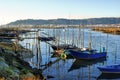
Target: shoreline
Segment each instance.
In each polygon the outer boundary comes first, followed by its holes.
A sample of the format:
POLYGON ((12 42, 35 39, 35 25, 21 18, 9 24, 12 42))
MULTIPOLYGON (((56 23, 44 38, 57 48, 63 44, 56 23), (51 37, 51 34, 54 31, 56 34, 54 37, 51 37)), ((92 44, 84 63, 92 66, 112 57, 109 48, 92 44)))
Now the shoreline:
POLYGON ((104 33, 107 33, 116 35, 120 35, 120 28, 118 27, 95 27, 95 28, 91 30, 96 31, 100 31, 104 33))
MULTIPOLYGON (((11 35, 11 39, 5 39, 0 38, 0 80, 19 80, 17 79, 22 80, 46 80, 44 76, 42 75, 42 71, 41 69, 33 68, 31 67, 29 63, 23 60, 23 57, 32 57, 35 55, 31 54, 30 55, 29 53, 31 53, 31 51, 22 47, 20 44, 16 44, 12 41, 11 40, 12 38, 15 39, 13 38, 17 36, 15 35, 16 36, 12 36, 11 35), (29 52, 27 53, 26 52, 24 52, 24 50, 29 52), (22 51, 23 53, 24 54, 21 54, 22 51), (29 55, 27 55, 28 53, 29 54, 29 55), (25 55, 24 53, 25 53, 26 53, 25 55)), ((9 34, 7 35, 2 34, 2 37, 9 37, 10 35, 9 34)), ((1 33, 4 32, 6 32, 6 30, 5 31, 1 31, 1 33)), ((9 30, 7 29, 7 31, 10 31, 9 30)), ((11 29, 10 32, 10 33, 11 33, 11 29)), ((8 34, 9 32, 7 32, 8 34)))

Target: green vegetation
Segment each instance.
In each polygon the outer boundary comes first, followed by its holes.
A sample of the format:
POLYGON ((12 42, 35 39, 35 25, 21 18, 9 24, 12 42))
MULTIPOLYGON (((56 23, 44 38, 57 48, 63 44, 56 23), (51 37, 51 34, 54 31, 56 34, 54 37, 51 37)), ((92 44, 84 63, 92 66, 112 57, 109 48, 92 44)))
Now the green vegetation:
MULTIPOLYGON (((29 80, 33 80, 35 79, 30 79, 28 78, 34 78, 39 75, 39 79, 36 80, 45 80, 40 69, 39 70, 35 68, 35 69, 32 68, 29 64, 29 63, 24 61, 21 57, 21 56, 23 57, 25 56, 20 55, 19 51, 20 52, 21 50, 21 52, 25 49, 22 46, 11 41, 11 40, 14 36, 13 35, 11 39, 8 39, 0 38, 0 80, 26 80, 26 75, 29 80), (28 75, 29 73, 29 77, 28 75)), ((10 29, 0 29, 1 30, 0 34, 0 36, 2 32, 3 33, 2 37, 7 37, 10 35, 3 35, 5 34, 11 32, 9 33, 14 32, 14 28, 10 28, 10 29), (7 32, 5 31, 7 30, 7 32)), ((29 49, 28 51, 30 51, 29 49)))

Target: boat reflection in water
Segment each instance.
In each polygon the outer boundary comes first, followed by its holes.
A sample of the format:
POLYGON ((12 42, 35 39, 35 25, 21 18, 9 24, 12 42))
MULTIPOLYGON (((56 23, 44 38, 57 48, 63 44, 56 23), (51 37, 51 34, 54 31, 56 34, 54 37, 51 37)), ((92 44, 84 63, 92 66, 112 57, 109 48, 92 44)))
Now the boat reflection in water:
POLYGON ((75 70, 83 67, 87 67, 88 65, 92 65, 97 63, 101 63, 105 61, 106 61, 106 57, 104 58, 103 58, 92 60, 86 60, 76 59, 73 63, 71 67, 69 68, 68 72, 73 71, 71 70, 75 70))
POLYGON ((120 74, 108 73, 101 73, 97 78, 97 80, 108 79, 113 79, 111 80, 118 79, 120 80, 120 74))

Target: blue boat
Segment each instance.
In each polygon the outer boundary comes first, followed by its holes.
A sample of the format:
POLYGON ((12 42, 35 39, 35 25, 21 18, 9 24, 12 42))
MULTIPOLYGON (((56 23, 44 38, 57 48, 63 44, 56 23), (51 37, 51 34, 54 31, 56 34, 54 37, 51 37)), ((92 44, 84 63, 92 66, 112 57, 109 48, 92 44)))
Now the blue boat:
POLYGON ((112 65, 106 66, 102 66, 96 67, 103 73, 119 73, 120 75, 120 64, 116 64, 112 65))
POLYGON ((98 52, 98 51, 94 49, 89 49, 86 48, 82 49, 70 49, 68 50, 69 54, 70 55, 77 59, 87 59, 85 60, 95 59, 102 58, 107 56, 107 52, 103 51, 104 52, 98 52))

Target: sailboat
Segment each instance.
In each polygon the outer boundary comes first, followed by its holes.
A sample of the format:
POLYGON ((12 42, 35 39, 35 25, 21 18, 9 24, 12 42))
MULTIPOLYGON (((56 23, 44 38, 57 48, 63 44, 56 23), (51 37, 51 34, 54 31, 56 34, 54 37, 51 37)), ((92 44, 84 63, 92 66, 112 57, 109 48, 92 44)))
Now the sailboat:
POLYGON ((102 58, 107 56, 107 53, 104 46, 102 49, 103 50, 99 52, 99 51, 95 49, 92 49, 91 45, 92 47, 91 40, 91 32, 90 35, 90 39, 89 46, 87 49, 86 47, 74 49, 69 49, 65 51, 69 52, 69 55, 71 55, 75 58, 78 59, 84 59, 88 60, 95 59, 102 58))
POLYGON ((86 60, 90 59, 88 60, 92 59, 95 59, 102 58, 107 56, 107 52, 103 51, 104 52, 97 52, 97 50, 93 49, 90 50, 89 48, 84 48, 82 49, 69 49, 70 54, 68 55, 72 55, 74 58, 81 59, 88 59, 86 60))

